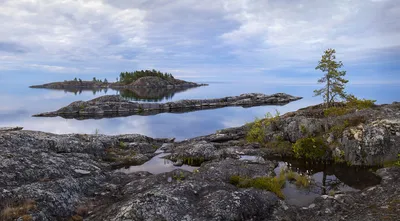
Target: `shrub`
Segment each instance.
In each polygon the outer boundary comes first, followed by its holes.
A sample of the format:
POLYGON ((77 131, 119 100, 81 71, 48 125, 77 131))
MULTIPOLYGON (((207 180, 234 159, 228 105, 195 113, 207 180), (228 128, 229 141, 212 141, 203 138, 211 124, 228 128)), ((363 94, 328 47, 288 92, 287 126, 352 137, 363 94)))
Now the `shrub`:
POLYGON ((119 142, 119 146, 121 149, 125 149, 127 146, 125 142, 121 141, 119 142))
POLYGON ((276 126, 272 124, 275 124, 279 118, 280 114, 279 111, 276 110, 275 116, 268 112, 267 114, 266 114, 264 119, 260 119, 256 118, 257 119, 253 122, 249 124, 250 128, 246 135, 246 141, 249 142, 256 142, 260 144, 265 144, 266 140, 265 139, 266 128, 269 126, 276 126))
POLYGON ((359 99, 357 98, 353 95, 348 95, 346 99, 346 103, 344 103, 344 106, 336 107, 330 107, 324 110, 324 115, 325 117, 334 116, 341 116, 346 114, 350 112, 355 109, 360 110, 368 108, 374 107, 375 105, 376 100, 359 99))
POLYGON ((295 144, 293 144, 293 150, 297 158, 301 158, 313 160, 318 160, 322 158, 327 152, 328 148, 324 141, 321 137, 306 137, 308 138, 304 138, 297 140, 295 144))
POLYGON ((247 132, 246 139, 247 142, 256 142, 261 144, 265 143, 265 127, 261 119, 256 119, 251 125, 249 131, 247 132))
POLYGON ((353 108, 360 109, 358 110, 374 107, 375 105, 376 100, 359 99, 357 98, 353 95, 348 95, 346 100, 347 100, 346 106, 353 108))

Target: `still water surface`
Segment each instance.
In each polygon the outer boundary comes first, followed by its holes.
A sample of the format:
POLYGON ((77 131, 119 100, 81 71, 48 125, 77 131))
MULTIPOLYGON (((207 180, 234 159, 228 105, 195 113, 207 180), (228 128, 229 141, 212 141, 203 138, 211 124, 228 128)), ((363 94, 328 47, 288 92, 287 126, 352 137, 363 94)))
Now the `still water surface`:
MULTIPOLYGON (((209 86, 194 88, 177 92, 162 93, 158 91, 154 92, 140 91, 134 93, 110 90, 102 91, 70 91, 27 88, 30 85, 19 85, 11 87, 4 85, 0 88, 0 126, 22 126, 26 129, 43 131, 55 133, 93 133, 97 130, 103 134, 115 134, 138 133, 154 137, 174 137, 179 140, 212 133, 219 129, 242 125, 247 122, 252 121, 257 117, 262 117, 268 112, 275 112, 276 108, 281 114, 321 102, 320 98, 313 96, 313 90, 318 88, 318 85, 288 85, 250 84, 208 82, 199 82, 211 84, 209 86), (132 100, 137 100, 145 102, 152 101, 158 102, 175 101, 183 99, 198 99, 217 98, 227 96, 233 96, 251 92, 270 94, 281 92, 304 97, 303 99, 283 106, 267 106, 247 108, 233 107, 176 114, 170 113, 164 113, 153 116, 134 116, 106 119, 92 119, 86 120, 64 119, 60 117, 48 118, 34 118, 30 115, 56 110, 78 100, 89 100, 104 95, 120 94, 132 100)), ((359 97, 374 99, 379 103, 391 103, 399 99, 400 87, 396 85, 348 85, 348 91, 359 97)))

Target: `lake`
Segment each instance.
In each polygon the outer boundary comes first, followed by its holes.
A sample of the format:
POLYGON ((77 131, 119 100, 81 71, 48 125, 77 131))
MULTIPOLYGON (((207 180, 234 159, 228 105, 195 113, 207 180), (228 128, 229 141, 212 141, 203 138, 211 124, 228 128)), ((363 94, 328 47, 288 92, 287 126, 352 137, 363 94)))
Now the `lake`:
MULTIPOLYGON (((174 137, 179 140, 210 134, 220 129, 242 125, 253 120, 257 117, 261 118, 268 112, 274 113, 277 109, 281 114, 321 102, 321 98, 313 96, 313 90, 319 88, 321 85, 276 85, 265 83, 246 83, 212 82, 202 81, 198 83, 208 83, 209 86, 194 88, 161 96, 157 92, 148 97, 143 97, 143 93, 149 93, 146 91, 132 94, 128 94, 112 90, 102 91, 70 91, 29 88, 33 83, 26 82, 22 84, 9 84, 0 82, 0 126, 21 126, 28 130, 36 130, 55 133, 84 133, 91 134, 97 131, 102 134, 119 134, 138 133, 153 137, 174 137), (164 102, 185 99, 195 99, 218 98, 226 96, 234 96, 251 92, 270 94, 281 92, 304 97, 302 100, 296 101, 283 106, 265 106, 248 108, 234 107, 175 114, 171 113, 163 113, 151 116, 132 116, 126 117, 82 120, 66 119, 60 117, 48 118, 35 118, 30 116, 38 113, 56 110, 78 100, 89 100, 103 95, 122 94, 126 96, 130 96, 132 100, 164 102)), ((400 85, 348 85, 347 91, 361 98, 376 99, 378 104, 389 103, 400 100, 400 85)))

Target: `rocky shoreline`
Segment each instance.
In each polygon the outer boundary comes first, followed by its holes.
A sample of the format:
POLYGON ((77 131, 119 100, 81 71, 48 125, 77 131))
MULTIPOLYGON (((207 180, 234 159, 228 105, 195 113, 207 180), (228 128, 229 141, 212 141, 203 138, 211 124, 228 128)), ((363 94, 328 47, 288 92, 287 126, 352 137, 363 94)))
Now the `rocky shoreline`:
POLYGON ((265 105, 281 105, 301 99, 301 97, 297 97, 282 93, 270 95, 251 93, 249 94, 243 94, 239 96, 221 98, 217 99, 193 100, 182 100, 174 102, 160 103, 146 103, 132 102, 116 95, 107 95, 88 101, 76 101, 65 107, 53 112, 42 113, 34 115, 36 117, 49 117, 60 116, 66 118, 72 118, 85 119, 92 118, 113 117, 135 115, 152 115, 165 112, 176 113, 186 112, 198 110, 212 109, 231 106, 251 107, 265 105))
POLYGON ((16 129, 0 129, 0 209, 3 220, 96 220, 274 220, 400 220, 400 167, 391 167, 379 169, 375 172, 381 179, 381 184, 354 192, 328 194, 319 196, 309 205, 300 207, 289 204, 283 199, 268 191, 255 188, 239 188, 231 183, 232 176, 246 177, 250 178, 275 176, 276 161, 271 160, 275 157, 294 157, 294 153, 281 144, 287 142, 292 144, 305 137, 321 135, 329 145, 329 153, 311 163, 325 161, 332 163, 341 160, 349 164, 366 166, 379 165, 396 158, 400 151, 400 103, 395 103, 350 112, 341 116, 323 117, 320 106, 310 107, 286 114, 270 123, 263 133, 267 146, 245 141, 251 124, 240 127, 224 129, 212 134, 177 142, 170 138, 156 139, 140 135, 120 135, 116 136, 77 134, 58 135, 49 133, 16 129), (198 163, 199 169, 192 172, 179 169, 166 173, 154 174, 144 171, 125 174, 114 169, 126 165, 141 165, 160 151, 169 153, 168 157, 178 165, 198 163), (255 162, 239 160, 242 155, 260 156, 263 160, 255 162), (353 122, 341 130, 339 135, 330 129, 353 119, 353 122))

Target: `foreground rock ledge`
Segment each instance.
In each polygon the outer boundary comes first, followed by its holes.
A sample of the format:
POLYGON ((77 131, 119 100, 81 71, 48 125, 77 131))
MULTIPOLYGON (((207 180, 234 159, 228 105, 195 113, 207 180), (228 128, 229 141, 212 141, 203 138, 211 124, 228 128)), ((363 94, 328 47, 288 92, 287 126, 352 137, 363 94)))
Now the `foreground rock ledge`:
MULTIPOLYGON (((171 148, 171 152, 181 152, 184 148, 179 147, 190 142, 196 144, 185 154, 193 154, 202 150, 206 151, 223 147, 217 145, 223 136, 225 141, 229 138, 234 140, 241 136, 241 128, 233 128, 217 132, 222 136, 210 135, 176 143, 171 139, 155 139, 140 135, 121 135, 115 136, 76 134, 59 135, 34 131, 7 131, 0 134, 0 210, 18 208, 19 214, 15 215, 11 214, 3 220, 83 220, 113 220, 117 221, 132 220, 261 220, 399 220, 400 208, 400 167, 386 168, 376 171, 383 181, 378 186, 367 188, 361 191, 332 196, 322 195, 307 207, 300 208, 295 206, 288 205, 270 192, 254 189, 242 189, 229 184, 229 177, 236 174, 247 177, 270 176, 276 164, 270 161, 255 164, 228 157, 221 159, 215 159, 215 154, 209 155, 210 161, 202 164, 198 171, 193 173, 181 170, 154 175, 147 172, 138 172, 130 174, 123 174, 113 169, 112 164, 127 158, 150 158, 159 147, 171 148), (34 206, 24 208, 20 205, 27 200, 34 206)), ((227 151, 226 156, 237 151, 227 151)), ((226 149, 234 145, 226 143, 226 149)))
POLYGON ((56 111, 37 114, 32 116, 39 117, 48 117, 61 116, 65 118, 92 118, 113 117, 133 115, 153 115, 158 113, 169 112, 177 113, 208 109, 212 109, 230 106, 237 106, 248 107, 266 105, 283 105, 300 99, 303 97, 297 97, 282 93, 277 93, 272 95, 268 95, 256 93, 251 93, 247 94, 243 94, 239 96, 227 97, 216 99, 194 100, 182 100, 174 102, 160 103, 145 103, 131 102, 117 95, 107 95, 88 101, 77 101, 56 111))

